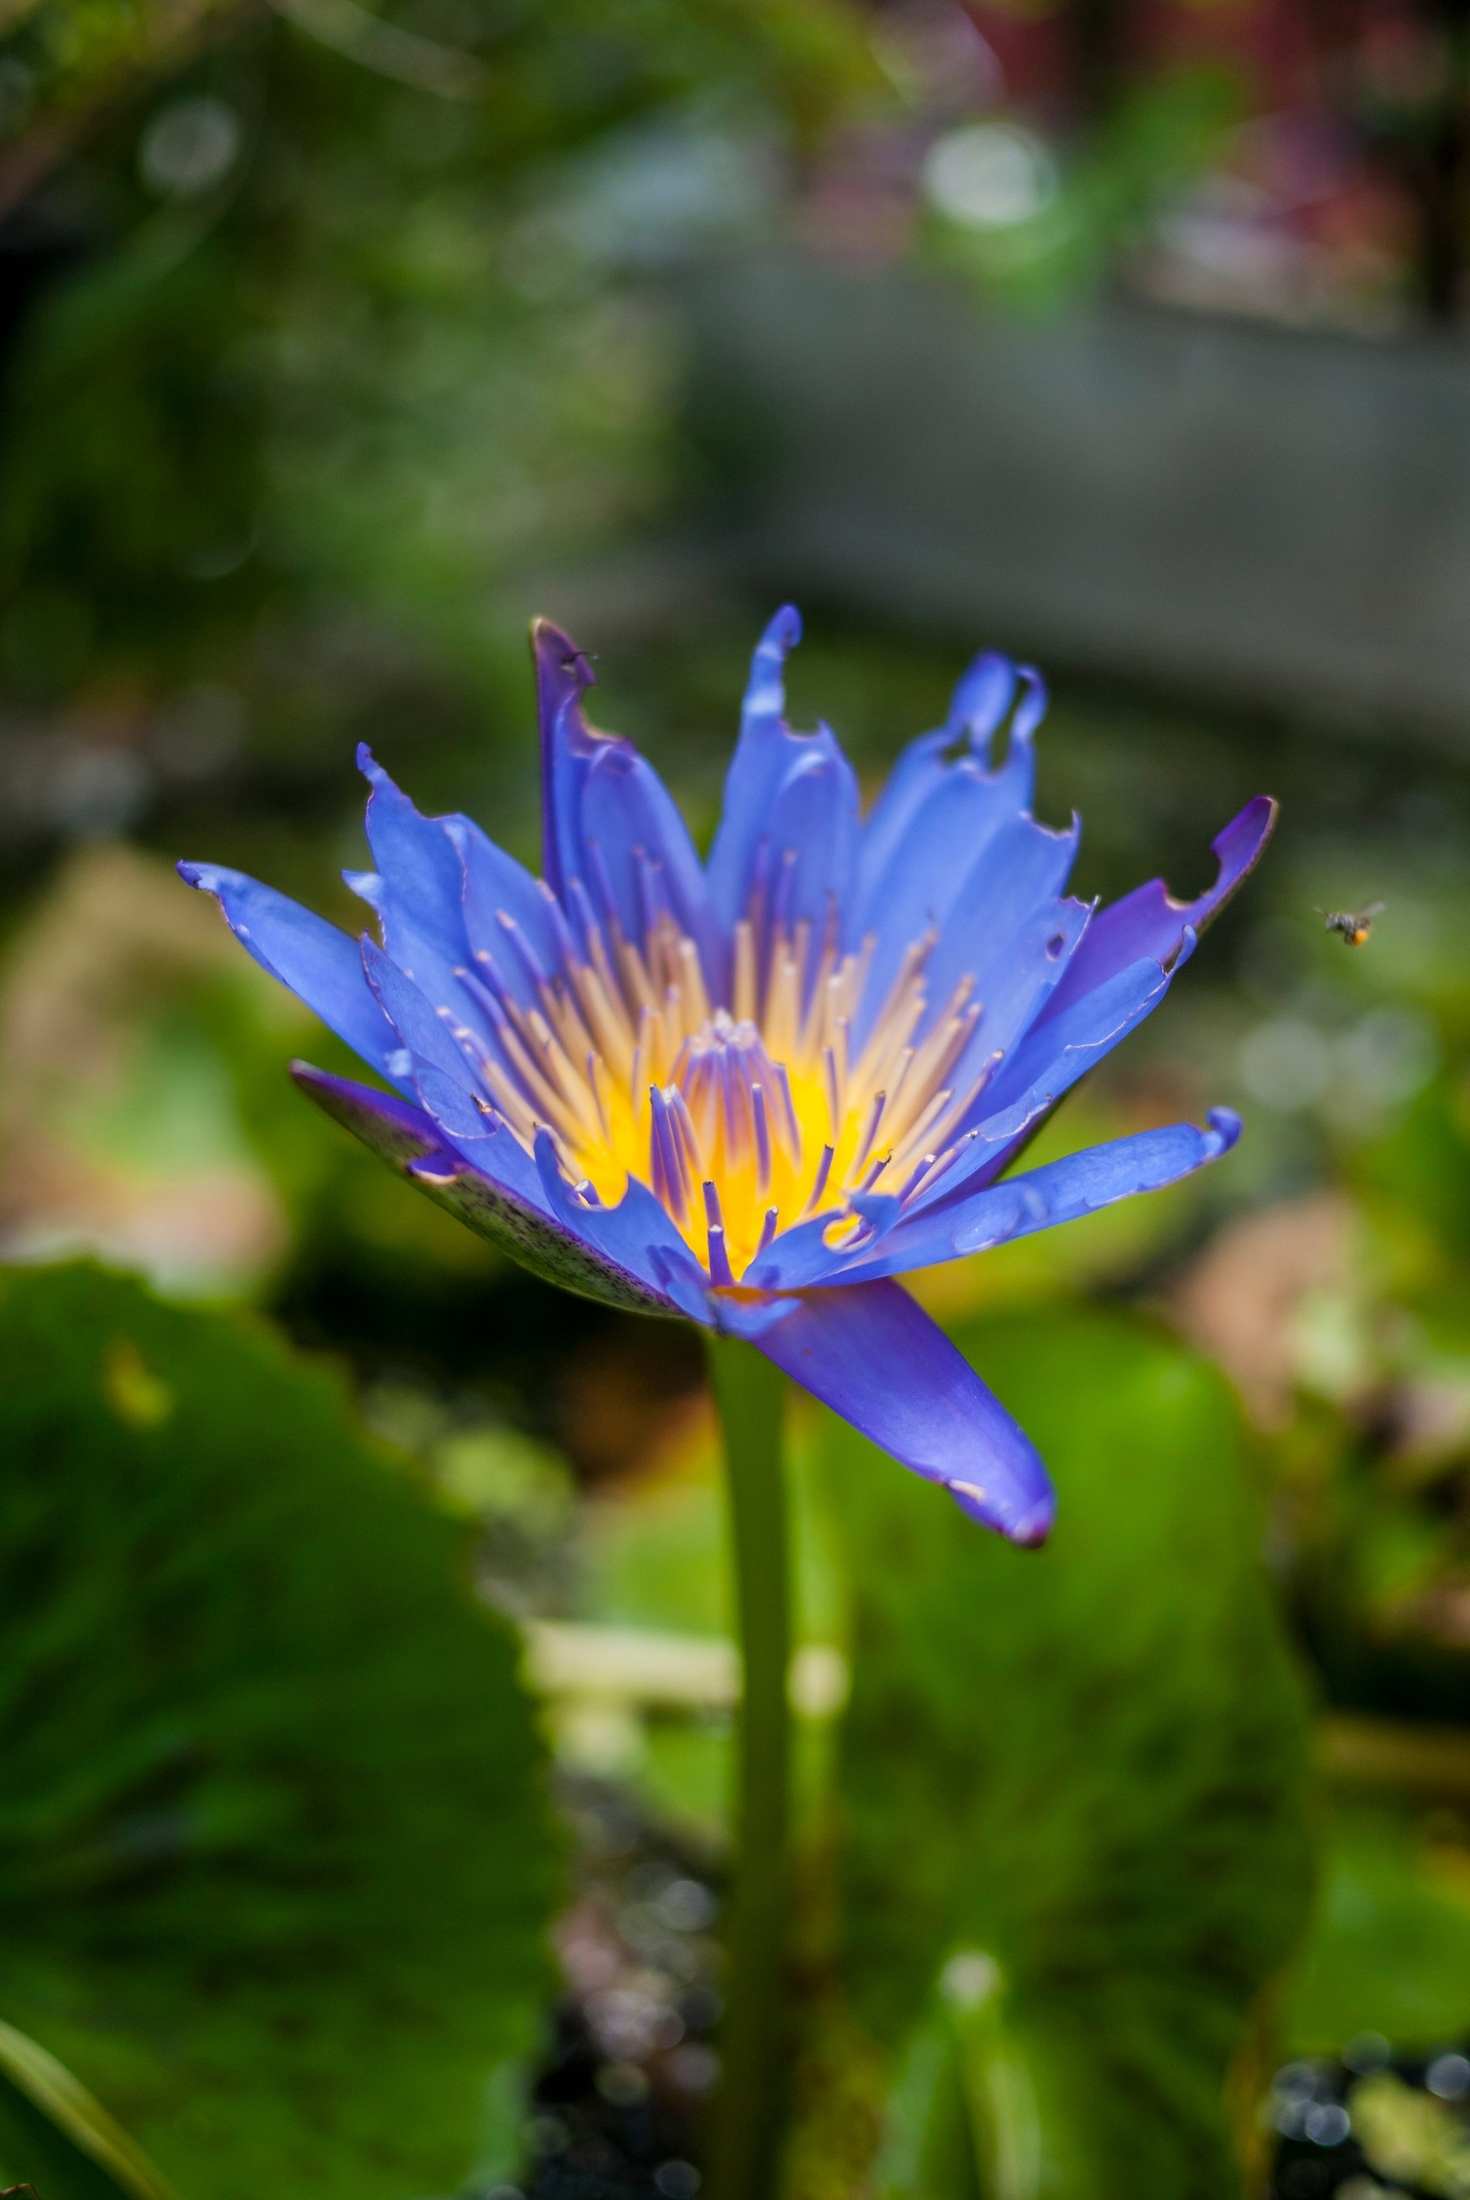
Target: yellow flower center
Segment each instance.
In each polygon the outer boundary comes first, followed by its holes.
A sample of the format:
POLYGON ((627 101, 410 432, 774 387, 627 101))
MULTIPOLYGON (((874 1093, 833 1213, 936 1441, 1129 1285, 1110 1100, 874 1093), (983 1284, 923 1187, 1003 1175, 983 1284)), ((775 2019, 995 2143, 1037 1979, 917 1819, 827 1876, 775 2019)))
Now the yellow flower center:
POLYGON ((920 1039, 928 1005, 924 974, 933 939, 914 943, 860 1046, 851 1039, 874 943, 848 954, 829 942, 814 956, 810 925, 771 935, 762 952, 756 924, 735 925, 729 1002, 711 1002, 695 942, 664 917, 641 945, 588 926, 588 948, 553 976, 538 975, 529 1004, 497 981, 493 954, 476 951, 490 984, 462 972, 488 1003, 501 1057, 479 1062, 488 1100, 528 1152, 541 1125, 551 1131, 571 1183, 607 1206, 622 1199, 630 1175, 652 1189, 716 1283, 736 1281, 779 1229, 830 1212, 833 1245, 858 1226, 845 1204, 854 1192, 912 1192, 940 1160, 974 1082, 958 1098, 947 1082, 980 1015, 965 979, 920 1039))

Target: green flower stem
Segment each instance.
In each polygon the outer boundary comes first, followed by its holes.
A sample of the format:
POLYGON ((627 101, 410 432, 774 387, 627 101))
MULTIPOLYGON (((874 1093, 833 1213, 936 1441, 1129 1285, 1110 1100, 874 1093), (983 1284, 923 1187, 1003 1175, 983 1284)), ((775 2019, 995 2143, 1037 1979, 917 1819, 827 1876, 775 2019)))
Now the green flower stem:
POLYGON ((743 1674, 738 1746, 734 1888, 728 1933, 724 2021, 720 2041, 722 2080, 714 2118, 709 2169, 710 2200, 774 2200, 785 2116, 784 1964, 789 1896, 790 1715, 788 1681, 791 1653, 790 1574, 782 1440, 784 1378, 760 1354, 744 1342, 714 1339, 709 1344, 710 1374, 722 1431, 729 1497, 737 1628, 743 1674))

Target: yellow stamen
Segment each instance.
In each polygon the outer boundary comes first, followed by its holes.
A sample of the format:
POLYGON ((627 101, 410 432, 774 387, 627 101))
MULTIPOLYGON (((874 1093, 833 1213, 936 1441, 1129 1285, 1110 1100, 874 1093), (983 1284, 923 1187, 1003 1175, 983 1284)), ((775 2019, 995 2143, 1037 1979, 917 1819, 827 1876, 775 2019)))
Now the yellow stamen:
POLYGON ((844 953, 829 926, 820 940, 806 921, 785 932, 767 923, 763 894, 733 931, 728 1006, 712 998, 697 944, 665 915, 640 943, 594 924, 584 903, 578 947, 562 968, 539 978, 513 924, 502 918, 507 940, 480 945, 465 981, 489 1009, 483 1040, 464 1034, 481 1061, 485 1100, 529 1153, 539 1126, 551 1129, 567 1180, 608 1206, 621 1199, 630 1176, 651 1187, 714 1280, 738 1279, 775 1235, 811 1214, 831 1216, 830 1243, 843 1244, 863 1226, 847 1202, 858 1191, 899 1194, 943 1157, 958 1132, 976 1077, 955 1075, 981 1014, 964 980, 931 1023, 925 977, 933 936, 912 944, 855 1055, 851 1034, 867 984, 874 942, 844 953))

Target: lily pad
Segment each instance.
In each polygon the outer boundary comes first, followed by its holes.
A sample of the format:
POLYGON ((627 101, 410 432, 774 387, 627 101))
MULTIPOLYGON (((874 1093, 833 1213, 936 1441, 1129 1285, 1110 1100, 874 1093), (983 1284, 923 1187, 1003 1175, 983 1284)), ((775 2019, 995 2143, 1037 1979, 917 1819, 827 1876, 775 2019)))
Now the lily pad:
MULTIPOLYGON (((531 2047, 548 1982, 543 1942, 554 1877, 541 1752, 510 1628, 471 1597, 461 1528, 429 1504, 398 1464, 354 1429, 338 1385, 241 1319, 162 1305, 136 1283, 86 1267, 11 1272, 0 1281, 0 1907, 0 2015, 68 2066, 185 2195, 251 2200, 268 2191, 393 2200, 454 2188, 487 2152, 507 2069, 531 2047)), ((90 2189, 47 2166, 44 2200, 90 2200, 90 2189)))
POLYGON ((1219 1376, 1166 1335, 1130 1318, 1064 1310, 976 1323, 959 1341, 1039 1443, 1060 1485, 1059 1523, 1051 1546, 1033 1555, 958 1528, 947 1510, 835 1423, 828 1434, 828 1483, 848 1546, 854 1597, 853 1690, 841 1758, 842 1959, 853 2009, 894 2061, 895 2086, 876 2184, 887 2200, 1127 2200, 1140 2193, 1220 2197, 1240 2189, 1226 2092, 1260 1992, 1293 1950, 1309 1882, 1303 1823, 1305 1704, 1260 1571, 1260 1523, 1232 1398, 1219 1376))

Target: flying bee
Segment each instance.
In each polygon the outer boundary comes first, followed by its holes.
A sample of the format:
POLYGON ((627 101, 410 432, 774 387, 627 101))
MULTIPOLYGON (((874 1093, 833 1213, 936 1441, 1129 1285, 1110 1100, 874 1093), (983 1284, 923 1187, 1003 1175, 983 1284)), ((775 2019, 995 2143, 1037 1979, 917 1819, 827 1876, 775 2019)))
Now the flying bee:
POLYGON ((1327 931, 1339 935, 1346 946, 1358 949, 1370 939, 1374 921, 1386 906, 1382 900, 1369 903, 1359 912, 1317 910, 1327 931))

